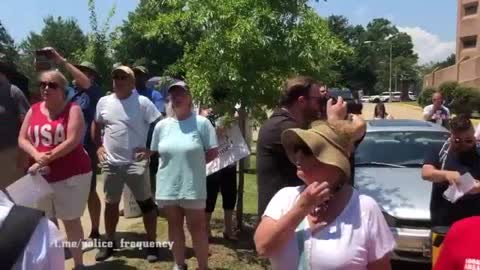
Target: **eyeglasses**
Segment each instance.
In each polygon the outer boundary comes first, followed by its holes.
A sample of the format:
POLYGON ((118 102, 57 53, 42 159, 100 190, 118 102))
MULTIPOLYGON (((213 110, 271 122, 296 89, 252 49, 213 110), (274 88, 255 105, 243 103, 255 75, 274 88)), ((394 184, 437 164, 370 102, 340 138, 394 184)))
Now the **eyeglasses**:
POLYGON ((472 144, 476 142, 474 139, 468 139, 454 138, 453 141, 456 144, 462 144, 460 143, 468 144, 472 144))
POLYGON ((115 80, 124 80, 128 79, 128 76, 126 75, 113 75, 112 79, 113 78, 115 80))
POLYGON ((39 83, 39 87, 43 89, 47 89, 48 86, 48 89, 57 89, 59 88, 59 84, 55 82, 52 82, 42 81, 40 82, 39 83))

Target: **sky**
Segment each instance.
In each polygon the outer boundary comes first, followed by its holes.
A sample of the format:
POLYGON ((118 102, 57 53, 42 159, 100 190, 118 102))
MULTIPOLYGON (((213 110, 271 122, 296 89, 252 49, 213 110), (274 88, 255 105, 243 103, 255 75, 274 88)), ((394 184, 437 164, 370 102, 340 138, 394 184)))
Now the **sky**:
MULTIPOLYGON (((391 20, 402 32, 406 32, 412 36, 415 51, 419 56, 419 62, 423 64, 433 61, 442 61, 455 51, 456 20, 457 0, 326 0, 319 0, 318 2, 312 1, 311 4, 320 15, 325 17, 333 14, 346 16, 352 24, 360 24, 366 26, 372 19, 382 17, 391 20)), ((87 0, 0 0, 0 20, 17 43, 26 38, 30 31, 39 32, 43 26, 43 18, 49 15, 76 18, 83 30, 87 32, 90 31, 88 17, 87 0)), ((97 12, 101 23, 114 3, 116 7, 116 13, 112 20, 112 27, 120 26, 123 21, 127 19, 128 13, 134 10, 139 0, 96 0, 97 12)))

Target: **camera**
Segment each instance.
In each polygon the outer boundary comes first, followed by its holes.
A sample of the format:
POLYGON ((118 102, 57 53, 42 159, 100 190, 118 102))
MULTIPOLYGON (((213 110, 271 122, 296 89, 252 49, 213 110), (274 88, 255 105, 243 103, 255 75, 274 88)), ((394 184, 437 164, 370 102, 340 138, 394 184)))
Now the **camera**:
MULTIPOLYGON (((357 100, 351 99, 344 99, 344 100, 347 104, 347 114, 351 114, 360 115, 362 114, 363 106, 363 104, 356 101, 357 100)), ((333 101, 332 104, 336 104, 337 100, 337 97, 330 96, 330 97, 333 101)))

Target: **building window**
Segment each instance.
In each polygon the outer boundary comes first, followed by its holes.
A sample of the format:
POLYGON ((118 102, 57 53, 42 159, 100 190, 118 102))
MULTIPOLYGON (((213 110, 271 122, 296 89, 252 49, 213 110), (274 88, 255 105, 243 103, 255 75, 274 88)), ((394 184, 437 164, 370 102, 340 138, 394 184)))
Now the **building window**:
POLYGON ((464 16, 468 16, 477 14, 478 8, 478 3, 471 3, 473 4, 468 4, 464 6, 464 16))
POLYGON ((477 44, 477 36, 469 36, 467 37, 463 37, 462 40, 463 48, 466 49, 472 48, 476 48, 477 44))

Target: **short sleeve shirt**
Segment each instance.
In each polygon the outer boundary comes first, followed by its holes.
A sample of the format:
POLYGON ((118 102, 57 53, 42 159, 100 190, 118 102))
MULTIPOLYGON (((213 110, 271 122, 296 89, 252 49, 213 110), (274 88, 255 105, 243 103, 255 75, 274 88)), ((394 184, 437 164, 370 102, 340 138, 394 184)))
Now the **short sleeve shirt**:
POLYGON ((71 101, 79 105, 82 110, 84 117, 85 124, 84 145, 90 144, 91 142, 89 134, 90 134, 90 130, 91 124, 94 119, 97 104, 101 96, 101 89, 97 84, 93 83, 89 89, 85 90, 78 88, 78 87, 74 89, 74 93, 72 97, 71 101))
MULTIPOLYGON (((441 183, 432 183, 432 189, 430 207, 432 226, 450 226, 456 221, 474 215, 480 215, 480 195, 476 194, 472 195, 466 195, 453 204, 444 198, 443 194, 449 185, 446 181, 441 183)), ((474 157, 477 161, 472 160, 464 161, 453 152, 446 154, 441 154, 442 146, 432 148, 426 155, 424 162, 425 165, 431 165, 437 169, 442 169, 442 164, 445 164, 444 169, 446 170, 459 172, 460 174, 464 174, 468 172, 476 179, 480 179, 480 156, 474 157), (441 158, 443 155, 445 159, 441 158)))
POLYGON ((154 122, 162 116, 154 105, 148 98, 141 96, 135 92, 125 99, 118 99, 114 93, 101 98, 98 103, 96 112, 95 121, 104 124, 105 130, 103 138, 103 142, 107 155, 107 163, 114 165, 124 165, 133 163, 134 152, 135 148, 144 148, 146 144, 148 132, 150 124, 154 122))
MULTIPOLYGON (((366 270, 368 264, 382 258, 394 248, 395 242, 392 234, 377 203, 371 198, 365 195, 360 195, 357 191, 353 191, 350 200, 341 214, 332 222, 318 232, 312 233, 307 224, 306 218, 296 229, 295 236, 282 248, 270 258, 272 269, 277 270, 298 269, 299 264, 309 264, 311 269, 333 270, 337 269, 352 270, 366 270), (305 262, 300 262, 298 238, 301 233, 304 240, 303 245, 305 262)), ((279 191, 271 200, 263 216, 267 216, 277 221, 293 208, 305 186, 299 187, 286 187, 279 191)))
POLYGON ((426 119, 429 121, 435 123, 439 125, 446 126, 447 122, 450 117, 450 112, 448 108, 444 106, 442 106, 440 110, 433 112, 434 108, 434 106, 433 105, 429 105, 424 108, 424 115, 429 115, 433 114, 430 119, 426 119))
POLYGON ((480 235, 477 230, 480 226, 480 217, 470 217, 457 222, 451 227, 442 245, 442 249, 435 266, 434 270, 455 270, 476 269, 480 269, 480 250, 479 246, 480 240, 480 235))
POLYGON ((30 107, 30 106, 22 91, 16 86, 8 83, 0 84, 0 135, 2 139, 0 142, 0 150, 17 146, 18 135, 20 128, 20 115, 26 115, 30 107))
POLYGON ((173 118, 166 118, 157 123, 152 136, 151 150, 159 153, 161 162, 157 175, 157 186, 156 197, 157 200, 175 200, 184 199, 193 200, 206 199, 206 169, 205 152, 213 148, 217 147, 217 139, 215 130, 208 119, 202 116, 192 114, 189 118, 179 121, 173 118))
POLYGON ((140 90, 136 90, 139 94, 146 97, 151 101, 152 101, 157 108, 161 113, 165 113, 165 100, 163 96, 160 92, 153 89, 147 88, 147 89, 142 91, 140 90))

